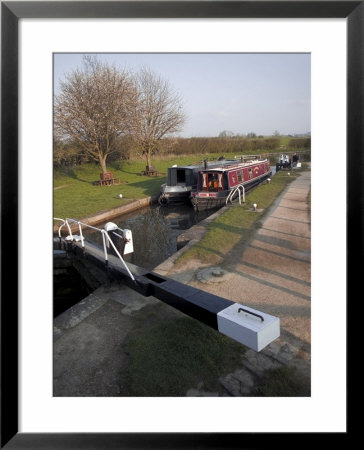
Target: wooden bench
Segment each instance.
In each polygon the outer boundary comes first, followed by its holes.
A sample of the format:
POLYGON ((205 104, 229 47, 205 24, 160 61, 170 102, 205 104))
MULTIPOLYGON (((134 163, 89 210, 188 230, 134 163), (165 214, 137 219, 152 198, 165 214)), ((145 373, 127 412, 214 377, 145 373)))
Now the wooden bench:
POLYGON ((146 166, 146 170, 141 172, 142 175, 149 176, 157 176, 159 175, 159 171, 157 170, 152 166, 146 166))
POLYGON ((93 183, 96 186, 115 185, 120 184, 120 178, 115 178, 112 172, 106 172, 100 174, 100 180, 93 183))

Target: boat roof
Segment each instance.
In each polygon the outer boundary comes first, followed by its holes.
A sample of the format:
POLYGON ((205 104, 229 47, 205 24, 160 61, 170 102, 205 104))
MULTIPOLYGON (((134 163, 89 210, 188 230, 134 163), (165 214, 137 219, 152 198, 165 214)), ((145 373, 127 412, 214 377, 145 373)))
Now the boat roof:
POLYGON ((168 169, 192 169, 201 167, 203 165, 198 165, 199 164, 195 165, 185 165, 181 166, 177 165, 169 167, 168 169))
MULTIPOLYGON (((207 169, 212 168, 210 169, 217 167, 215 166, 220 166, 220 167, 226 164, 236 164, 236 160, 226 160, 218 161, 214 160, 216 161, 208 161, 207 164, 207 169)), ((174 169, 172 168, 179 169, 199 169, 204 167, 204 163, 202 162, 198 164, 186 165, 180 165, 182 166, 177 165, 169 167, 168 169, 174 169)))
POLYGON ((235 169, 243 168, 249 166, 250 166, 261 163, 267 161, 267 159, 262 159, 260 160, 255 160, 240 162, 234 161, 230 164, 223 164, 220 166, 211 167, 203 170, 201 172, 223 171, 227 171, 235 169))

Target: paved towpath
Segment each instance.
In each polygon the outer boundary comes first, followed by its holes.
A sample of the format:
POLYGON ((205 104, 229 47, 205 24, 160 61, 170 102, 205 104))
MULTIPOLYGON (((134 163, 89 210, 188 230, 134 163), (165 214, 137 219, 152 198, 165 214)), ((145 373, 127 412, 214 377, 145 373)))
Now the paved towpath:
POLYGON ((206 288, 216 294, 280 317, 281 327, 285 335, 290 334, 302 342, 302 346, 310 343, 310 310, 311 290, 310 281, 311 275, 310 252, 310 207, 307 200, 310 190, 310 173, 306 173, 295 180, 278 200, 264 220, 261 227, 250 242, 242 248, 237 244, 225 258, 223 266, 234 275, 223 283, 207 285, 206 288))

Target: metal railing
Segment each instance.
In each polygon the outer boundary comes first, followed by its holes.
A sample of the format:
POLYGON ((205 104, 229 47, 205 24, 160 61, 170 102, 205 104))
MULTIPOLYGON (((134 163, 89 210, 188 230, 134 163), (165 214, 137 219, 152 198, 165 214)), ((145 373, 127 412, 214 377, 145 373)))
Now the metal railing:
MULTIPOLYGON (((82 231, 82 227, 86 227, 92 229, 101 233, 102 237, 104 256, 105 262, 108 263, 108 255, 107 248, 111 245, 115 252, 118 257, 128 273, 131 279, 135 282, 135 278, 128 267, 123 258, 117 249, 114 243, 106 230, 98 228, 74 219, 69 218, 63 219, 57 218, 53 219, 63 222, 60 226, 58 230, 58 235, 61 239, 61 231, 64 226, 67 226, 69 234, 68 240, 76 240, 76 235, 72 234, 70 223, 74 223, 78 225, 80 237, 82 248, 85 248, 85 239, 82 231)), ((117 233, 113 232, 113 234, 119 238, 123 239, 125 238, 117 233)), ((115 225, 116 228, 122 232, 124 231, 115 225)))
POLYGON ((242 194, 244 204, 245 202, 245 189, 244 185, 238 185, 232 190, 230 192, 226 200, 226 204, 227 206, 228 202, 232 203, 232 200, 235 194, 238 193, 239 201, 240 206, 241 204, 241 192, 242 194))

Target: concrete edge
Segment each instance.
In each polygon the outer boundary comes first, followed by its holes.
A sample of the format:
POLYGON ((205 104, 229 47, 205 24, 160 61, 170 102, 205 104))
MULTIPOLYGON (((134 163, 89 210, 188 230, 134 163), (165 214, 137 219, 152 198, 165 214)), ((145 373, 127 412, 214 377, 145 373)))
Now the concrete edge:
MULTIPOLYGON (((95 225, 125 214, 147 206, 157 201, 158 196, 151 196, 144 198, 133 201, 125 205, 118 207, 92 215, 79 219, 79 221, 89 225, 95 225)), ((78 231, 78 225, 74 224, 70 226, 72 231, 78 231)), ((59 224, 53 226, 53 232, 56 233, 58 232, 59 224)))

